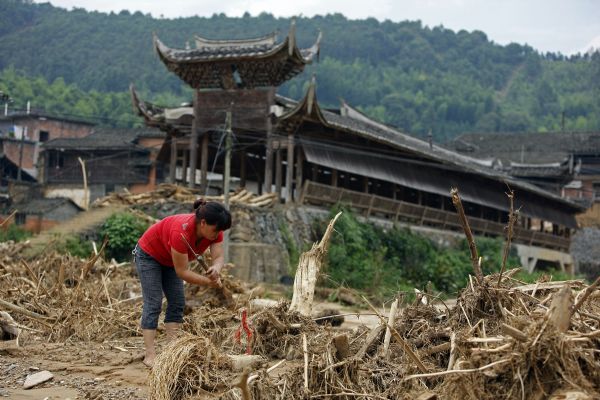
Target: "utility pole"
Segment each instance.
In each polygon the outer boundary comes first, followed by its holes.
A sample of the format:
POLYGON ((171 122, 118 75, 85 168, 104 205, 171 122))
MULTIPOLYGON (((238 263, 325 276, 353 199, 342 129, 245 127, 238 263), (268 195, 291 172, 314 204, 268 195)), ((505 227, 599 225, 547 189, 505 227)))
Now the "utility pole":
MULTIPOLYGON (((230 184, 232 137, 232 106, 226 115, 226 131, 225 144, 226 152, 225 156, 224 175, 223 187, 224 197, 224 204, 226 208, 229 208, 229 198, 230 184)), ((224 261, 229 262, 229 231, 224 231, 224 261)))

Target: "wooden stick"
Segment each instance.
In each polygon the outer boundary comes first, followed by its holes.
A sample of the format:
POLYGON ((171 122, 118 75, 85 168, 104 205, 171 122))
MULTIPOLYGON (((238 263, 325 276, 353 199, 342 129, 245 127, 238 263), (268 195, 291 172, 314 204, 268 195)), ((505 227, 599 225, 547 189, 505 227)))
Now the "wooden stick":
POLYGON ((304 363, 304 388, 305 392, 308 392, 309 387, 308 382, 308 355, 307 338, 305 332, 302 337, 303 343, 304 363))
POLYGON ((475 372, 479 372, 490 368, 494 366, 508 362, 510 362, 510 359, 504 359, 497 361, 478 368, 470 369, 455 370, 443 371, 434 373, 418 374, 408 376, 403 379, 403 382, 409 380, 416 378, 423 378, 434 377, 452 374, 470 373, 475 372))
POLYGON ((379 324, 371 329, 365 340, 363 344, 354 357, 358 359, 362 359, 364 357, 368 350, 374 342, 380 339, 383 329, 383 325, 379 324))
POLYGON ((456 359, 456 335, 453 331, 450 337, 451 342, 450 355, 447 370, 452 370, 454 366, 456 359))
POLYGON ((501 326, 502 332, 518 340, 523 342, 527 341, 528 337, 524 333, 513 327, 509 325, 502 323, 501 326))
POLYGON ((0 223, 0 228, 1 228, 16 214, 18 210, 14 210, 9 216, 0 223))
POLYGON ((105 295, 107 299, 110 310, 111 309, 113 308, 111 298, 108 290, 106 281, 107 281, 106 275, 102 275, 101 278, 105 295))
POLYGON ((572 307, 571 314, 573 314, 579 310, 579 309, 587 299, 592 293, 600 284, 600 275, 594 282, 594 283, 586 288, 584 293, 580 300, 572 307))
POLYGON ((442 352, 447 350, 451 350, 452 347, 450 342, 447 342, 434 346, 426 348, 425 350, 420 352, 421 355, 426 356, 442 352))
POLYGON ((464 210, 461 200, 459 196, 457 188, 452 188, 450 194, 451 192, 452 201, 458 213, 460 221, 466 236, 468 242, 471 255, 471 259, 476 278, 479 284, 482 285, 483 283, 483 274, 479 265, 478 260, 478 254, 473 235, 471 230, 466 216, 464 210))
POLYGON ((394 327, 388 325, 386 321, 370 302, 363 296, 361 296, 367 304, 377 315, 381 322, 384 326, 388 326, 391 330, 393 334, 396 339, 401 345, 403 349, 416 365, 419 370, 425 373, 427 372, 427 369, 416 354, 411 350, 408 344, 401 336, 394 327))
POLYGON ((510 203, 509 218, 507 228, 507 238, 504 249, 501 270, 499 274, 497 285, 499 287, 501 282, 503 273, 504 273, 512 239, 514 226, 517 218, 518 210, 515 214, 514 207, 514 191, 509 188, 509 193, 507 193, 510 203))
POLYGON ((396 313, 398 305, 398 299, 396 299, 392 304, 390 309, 390 313, 388 319, 388 326, 386 330, 384 341, 384 356, 386 359, 389 355, 389 348, 391 336, 391 331, 389 327, 394 326, 395 318, 396 313))
POLYGON ((21 307, 11 303, 5 301, 1 299, 0 300, 0 306, 2 306, 8 309, 32 318, 40 320, 48 320, 53 318, 51 317, 43 316, 43 315, 27 310, 21 307))

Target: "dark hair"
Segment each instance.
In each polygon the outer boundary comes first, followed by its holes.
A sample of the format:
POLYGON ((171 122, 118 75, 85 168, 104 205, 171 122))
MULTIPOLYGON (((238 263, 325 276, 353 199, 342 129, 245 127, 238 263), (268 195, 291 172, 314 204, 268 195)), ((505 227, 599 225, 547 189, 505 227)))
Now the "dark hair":
POLYGON ((207 202, 203 199, 199 199, 194 202, 193 207, 196 218, 196 222, 199 222, 204 219, 208 225, 216 225, 216 228, 220 231, 228 230, 231 226, 231 214, 224 206, 219 203, 213 202, 207 202))

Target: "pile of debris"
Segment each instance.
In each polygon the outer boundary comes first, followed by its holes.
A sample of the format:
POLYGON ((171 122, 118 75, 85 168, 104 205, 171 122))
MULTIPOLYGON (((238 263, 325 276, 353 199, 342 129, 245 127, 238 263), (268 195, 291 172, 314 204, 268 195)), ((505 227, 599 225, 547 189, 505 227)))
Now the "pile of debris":
MULTIPOLYGON (((384 399, 591 399, 600 397, 600 277, 590 286, 579 280, 526 284, 515 279, 516 269, 486 276, 482 276, 472 238, 467 235, 471 246, 474 274, 460 294, 454 307, 449 307, 430 293, 420 293, 414 303, 400 307, 401 297, 395 299, 386 317, 365 298, 353 293, 353 301, 361 300, 381 322, 370 328, 363 326, 351 331, 316 324, 311 314, 316 283, 337 216, 329 225, 322 240, 301 256, 295 278, 292 301, 271 305, 251 300, 242 287, 225 279, 223 290, 187 292, 187 297, 203 298, 204 305, 187 311, 182 336, 168 345, 157 358, 149 380, 149 397, 154 400, 217 398, 225 400, 330 398, 345 399, 369 398, 384 399), (232 304, 212 303, 206 296, 218 299, 226 292, 237 293, 232 304)), ((132 268, 103 261, 98 252, 85 261, 56 253, 49 253, 29 262, 17 258, 22 245, 3 245, 0 255, 0 308, 9 312, 0 314, 1 338, 18 346, 19 329, 50 341, 100 341, 139 335, 139 285, 132 268)))
POLYGON ((322 241, 301 257, 294 287, 294 297, 291 304, 284 303, 240 317, 234 312, 222 311, 208 318, 206 314, 191 315, 186 327, 192 333, 175 342, 159 357, 151 375, 150 399, 166 400, 206 395, 221 399, 375 398, 380 399, 592 399, 600 396, 600 307, 599 279, 589 286, 578 280, 527 285, 513 278, 518 269, 484 277, 478 268, 452 309, 435 303, 433 297, 424 292, 412 305, 398 309, 396 300, 386 318, 363 297, 363 300, 380 318, 380 324, 370 329, 363 327, 351 332, 338 331, 314 324, 309 318, 314 287, 328 240, 327 231, 322 241), (226 360, 242 352, 246 352, 247 366, 241 370, 226 360), (183 351, 179 349, 209 348, 209 352, 183 351), (256 367, 256 356, 261 356, 262 366, 256 367), (178 354, 176 362, 171 354, 178 354))
MULTIPOLYGON (((160 204, 171 201, 183 203, 192 203, 197 199, 201 197, 208 201, 224 202, 224 196, 204 196, 200 190, 188 188, 172 184, 162 183, 155 190, 138 194, 133 194, 126 191, 119 193, 114 193, 96 200, 93 204, 94 207, 105 207, 117 204, 131 205, 156 204, 160 204)), ((230 204, 241 205, 254 208, 263 207, 270 207, 278 202, 278 195, 275 193, 269 193, 258 196, 244 189, 239 189, 230 195, 229 200, 230 204)))

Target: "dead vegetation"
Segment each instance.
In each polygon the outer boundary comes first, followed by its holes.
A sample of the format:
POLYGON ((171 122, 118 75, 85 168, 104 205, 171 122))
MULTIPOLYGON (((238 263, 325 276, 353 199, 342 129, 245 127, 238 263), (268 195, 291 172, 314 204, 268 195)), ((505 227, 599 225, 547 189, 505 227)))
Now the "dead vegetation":
MULTIPOLYGON (((126 191, 122 193, 113 193, 103 198, 96 200, 93 204, 94 207, 105 207, 116 204, 132 205, 157 204, 173 201, 184 203, 192 203, 200 197, 208 201, 224 202, 224 196, 204 196, 202 192, 198 189, 192 189, 172 184, 162 183, 155 190, 138 194, 133 194, 126 191)), ((260 207, 268 207, 274 205, 277 201, 277 194, 273 193, 268 193, 258 196, 244 189, 240 189, 229 197, 230 204, 242 205, 255 208, 260 207)))
MULTIPOLYGON (((544 282, 528 285, 515 279, 516 268, 487 276, 482 275, 474 241, 470 240, 474 274, 460 294, 454 307, 447 307, 424 292, 412 304, 384 313, 373 307, 372 311, 380 316, 380 323, 372 328, 362 326, 351 332, 317 324, 310 315, 314 290, 314 280, 327 247, 327 233, 323 241, 301 257, 292 304, 284 301, 269 307, 252 307, 242 287, 233 281, 224 282, 236 296, 234 307, 224 308, 208 291, 192 293, 194 297, 205 296, 204 306, 195 308, 185 316, 184 333, 162 350, 149 377, 149 399, 296 399, 315 398, 358 399, 591 399, 600 397, 600 279, 588 286, 581 281, 544 282)), ((14 321, 2 323, 23 330, 24 335, 35 335, 54 342, 77 341, 100 341, 139 334, 138 323, 141 310, 135 277, 130 268, 109 263, 94 255, 87 261, 51 252, 27 263, 17 257, 25 244, 1 244, 0 263, 0 307, 14 316, 14 321)), ((361 297, 354 293, 354 301, 361 297)))

